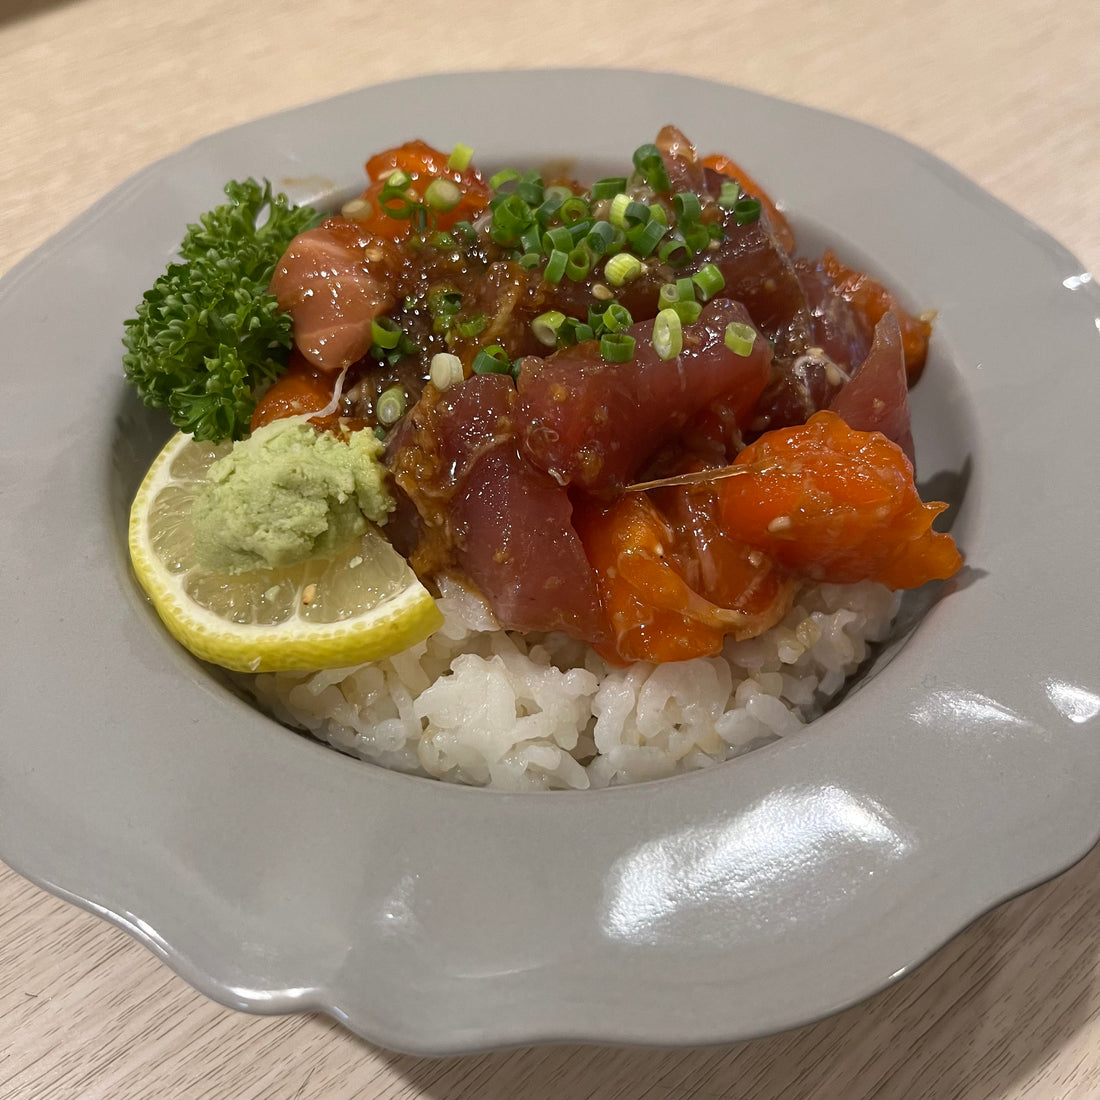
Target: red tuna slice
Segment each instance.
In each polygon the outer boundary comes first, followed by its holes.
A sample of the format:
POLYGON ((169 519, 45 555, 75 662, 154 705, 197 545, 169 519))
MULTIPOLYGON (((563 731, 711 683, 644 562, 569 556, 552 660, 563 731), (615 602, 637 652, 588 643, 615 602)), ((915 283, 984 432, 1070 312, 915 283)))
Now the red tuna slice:
POLYGON ((813 342, 811 318, 805 295, 791 260, 766 222, 761 220, 738 226, 731 212, 724 212, 724 235, 717 248, 700 254, 690 271, 708 263, 716 265, 725 280, 724 295, 743 303, 759 330, 772 341, 778 358, 794 357, 805 352, 813 342))
POLYGON ((524 359, 519 376, 516 433, 524 454, 562 485, 572 484, 591 492, 614 492, 633 480, 643 463, 712 401, 725 397, 747 412, 753 407, 768 377, 772 349, 758 333, 748 355, 738 355, 725 345, 725 331, 730 322, 750 323, 749 314, 741 304, 721 298, 708 304, 696 322, 683 328, 683 352, 663 361, 652 346, 653 322, 638 323, 627 330, 636 340, 634 359, 619 364, 602 361, 596 341, 588 341, 543 359, 524 359))
POLYGON ((603 639, 606 628, 593 573, 572 523, 572 504, 564 488, 520 454, 512 429, 517 394, 510 379, 499 375, 476 375, 440 394, 431 386, 407 417, 386 458, 396 482, 416 508, 420 518, 420 543, 411 559, 418 572, 450 571, 473 583, 489 603, 502 627, 527 631, 561 630, 586 642, 603 639))
POLYGON ((828 407, 845 421, 849 427, 858 431, 878 431, 900 446, 912 463, 914 456, 903 340, 899 322, 893 313, 887 313, 877 324, 869 353, 853 377, 834 397, 828 407))
POLYGON ((395 300, 391 273, 394 269, 393 246, 364 235, 354 223, 340 217, 328 218, 320 226, 294 237, 276 268, 270 287, 281 309, 291 314, 295 344, 309 362, 325 371, 338 372, 365 355, 372 343, 372 321, 393 306, 395 300))
POLYGON ((810 311, 814 343, 825 351, 827 356, 850 373, 861 364, 868 354, 873 337, 873 327, 862 314, 856 312, 847 299, 836 292, 834 279, 827 273, 823 262, 798 259, 795 263, 795 268, 810 311))

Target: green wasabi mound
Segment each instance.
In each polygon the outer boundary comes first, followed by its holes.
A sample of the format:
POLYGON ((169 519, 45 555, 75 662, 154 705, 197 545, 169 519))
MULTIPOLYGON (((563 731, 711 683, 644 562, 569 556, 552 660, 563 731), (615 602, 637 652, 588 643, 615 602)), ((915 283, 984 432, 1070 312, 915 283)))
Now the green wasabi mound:
POLYGON ((383 446, 370 429, 353 433, 345 440, 318 431, 302 420, 286 419, 262 426, 209 468, 208 479, 196 496, 193 508, 193 526, 196 557, 205 568, 215 572, 238 573, 261 568, 286 567, 316 556, 329 556, 367 529, 367 523, 384 524, 395 503, 386 486, 386 472, 379 459, 383 446))

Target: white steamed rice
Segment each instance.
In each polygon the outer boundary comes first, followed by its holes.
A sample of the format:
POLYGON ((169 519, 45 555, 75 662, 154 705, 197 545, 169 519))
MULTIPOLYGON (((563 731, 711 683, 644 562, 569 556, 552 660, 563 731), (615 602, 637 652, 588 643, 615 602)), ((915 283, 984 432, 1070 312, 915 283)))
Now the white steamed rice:
POLYGON ((482 601, 459 586, 442 581, 440 604, 446 623, 434 636, 390 659, 349 669, 256 675, 248 685, 262 707, 279 720, 308 732, 345 752, 393 769, 464 783, 517 791, 553 788, 588 789, 655 779, 715 764, 796 731, 819 714, 868 655, 868 644, 885 639, 900 603, 897 594, 875 583, 806 587, 783 622, 755 640, 727 643, 722 655, 662 665, 639 663, 624 669, 610 667, 587 647, 560 634, 524 635, 501 631, 482 601))

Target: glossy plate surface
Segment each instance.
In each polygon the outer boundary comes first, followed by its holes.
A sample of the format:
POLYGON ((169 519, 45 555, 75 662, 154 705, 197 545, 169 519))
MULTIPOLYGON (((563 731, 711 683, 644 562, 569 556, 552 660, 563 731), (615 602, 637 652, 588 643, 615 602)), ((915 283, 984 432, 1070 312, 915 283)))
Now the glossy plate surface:
POLYGON ((19 266, 0 285, 0 320, 5 336, 0 546, 8 603, 0 666, 0 858, 41 885, 125 927, 199 989, 230 1006, 264 1013, 322 1008, 374 1042, 412 1052, 444 1053, 549 1039, 678 1044, 733 1040, 796 1025, 845 1006, 896 979, 990 905, 1067 867, 1100 837, 1100 629, 1092 609, 1100 552, 1095 480, 1100 464, 1100 296, 1067 251, 933 157, 864 125, 735 89, 678 76, 596 71, 449 75, 371 88, 216 135, 138 173, 19 266), (913 396, 919 477, 958 503, 953 527, 969 569, 872 679, 804 733, 700 774, 600 793, 509 796, 409 778, 348 759, 268 721, 170 641, 136 590, 125 558, 125 515, 143 470, 170 430, 125 390, 120 365, 122 323, 172 254, 188 222, 219 202, 226 179, 267 176, 302 202, 355 191, 368 154, 415 136, 446 148, 461 139, 489 166, 574 158, 579 176, 621 164, 665 122, 676 122, 701 149, 735 155, 791 210, 805 253, 827 244, 890 282, 914 308, 939 310, 930 366, 913 396), (616 104, 615 144, 592 102, 616 104))

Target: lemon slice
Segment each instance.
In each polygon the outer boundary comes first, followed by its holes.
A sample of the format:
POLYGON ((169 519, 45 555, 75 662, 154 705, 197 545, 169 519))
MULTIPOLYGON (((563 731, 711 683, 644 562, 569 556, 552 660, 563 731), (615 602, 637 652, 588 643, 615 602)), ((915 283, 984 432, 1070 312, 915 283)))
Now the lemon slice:
POLYGON ((309 560, 293 566, 230 574, 210 572, 196 563, 190 516, 195 495, 212 463, 227 453, 232 445, 196 442, 188 435, 176 434, 163 449, 146 474, 131 509, 128 543, 136 577, 171 634, 197 657, 232 670, 246 672, 300 670, 346 667, 396 654, 439 628, 443 618, 432 598, 405 561, 374 527, 330 558, 309 560))

